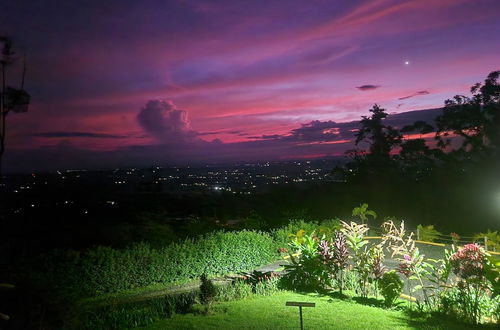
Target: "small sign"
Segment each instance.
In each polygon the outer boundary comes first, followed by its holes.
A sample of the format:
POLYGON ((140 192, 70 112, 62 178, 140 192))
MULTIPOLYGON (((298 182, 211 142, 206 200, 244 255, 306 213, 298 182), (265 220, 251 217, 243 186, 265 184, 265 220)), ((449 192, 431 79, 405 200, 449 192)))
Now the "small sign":
POLYGON ((315 303, 301 302, 293 302, 289 301, 291 302, 286 302, 286 306, 299 307, 300 323, 301 330, 303 330, 303 320, 302 311, 302 307, 315 307, 315 303))
POLYGON ((304 307, 315 307, 315 303, 301 302, 286 302, 286 306, 304 307))

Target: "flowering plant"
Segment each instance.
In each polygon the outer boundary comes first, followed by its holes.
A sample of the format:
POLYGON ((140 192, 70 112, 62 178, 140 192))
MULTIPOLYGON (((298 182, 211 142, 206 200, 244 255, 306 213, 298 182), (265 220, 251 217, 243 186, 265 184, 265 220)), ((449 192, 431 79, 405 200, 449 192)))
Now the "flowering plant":
POLYGON ((489 291, 488 282, 486 279, 486 266, 488 265, 487 254, 479 245, 473 243, 464 246, 450 256, 449 259, 453 273, 459 277, 459 281, 457 287, 459 293, 457 302, 460 306, 460 310, 468 321, 475 324, 479 322, 481 318, 481 312, 480 299, 489 291))
POLYGON ((486 260, 486 255, 483 249, 477 244, 473 243, 474 244, 467 244, 452 255, 451 254, 450 260, 454 274, 464 279, 467 279, 471 277, 480 277, 484 276, 484 267, 486 260))

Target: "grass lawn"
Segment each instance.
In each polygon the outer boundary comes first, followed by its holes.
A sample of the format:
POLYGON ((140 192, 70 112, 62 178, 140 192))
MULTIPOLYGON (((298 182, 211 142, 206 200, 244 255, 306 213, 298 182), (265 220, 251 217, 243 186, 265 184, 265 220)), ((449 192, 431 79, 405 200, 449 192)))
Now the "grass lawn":
POLYGON ((471 329, 471 326, 457 324, 450 320, 440 318, 424 319, 415 316, 411 316, 400 310, 387 310, 358 303, 352 300, 343 300, 315 294, 302 294, 290 292, 282 292, 269 297, 256 297, 248 299, 215 304, 210 315, 202 315, 197 312, 183 315, 176 315, 169 319, 162 320, 142 329, 300 329, 298 307, 286 307, 284 302, 289 301, 316 302, 316 308, 303 308, 304 322, 304 329, 367 329, 371 330, 380 329, 471 329))

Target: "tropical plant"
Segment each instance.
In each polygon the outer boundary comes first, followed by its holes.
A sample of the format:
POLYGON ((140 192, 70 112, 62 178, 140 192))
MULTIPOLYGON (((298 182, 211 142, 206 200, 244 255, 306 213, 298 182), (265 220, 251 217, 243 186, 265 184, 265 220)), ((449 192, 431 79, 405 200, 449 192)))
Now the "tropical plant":
POLYGON ((341 221, 342 226, 341 231, 346 237, 348 246, 353 250, 355 254, 364 246, 369 243, 365 239, 365 235, 368 230, 367 224, 358 224, 354 222, 347 223, 343 221, 341 221))
POLYGON ((460 279, 457 286, 458 290, 458 302, 465 317, 471 323, 476 324, 480 321, 481 315, 480 301, 482 296, 486 295, 488 287, 488 281, 486 280, 487 260, 487 255, 483 249, 477 244, 467 244, 454 253, 450 256, 450 261, 453 273, 460 279))
POLYGON ((290 260, 291 264, 284 266, 286 273, 283 278, 285 283, 289 286, 296 289, 311 290, 320 290, 330 283, 330 273, 322 258, 318 252, 319 248, 320 240, 313 232, 307 236, 302 230, 291 236, 290 251, 300 252, 297 258, 290 252, 290 260))
POLYGON ((348 264, 349 254, 347 247, 347 243, 345 235, 341 231, 337 231, 335 234, 333 244, 333 255, 332 260, 334 271, 334 275, 337 282, 340 294, 342 294, 344 283, 344 271, 348 264))
POLYGON ((423 241, 434 242, 442 233, 438 231, 434 228, 434 225, 432 225, 424 226, 420 224, 416 227, 419 233, 419 239, 423 241))
POLYGON ((362 203, 364 204, 360 204, 360 206, 356 207, 352 210, 352 216, 358 217, 362 220, 361 221, 363 224, 368 221, 368 216, 372 217, 373 219, 377 219, 377 215, 375 211, 371 210, 368 209, 368 204, 366 203, 362 203))
POLYGON ((384 258, 384 254, 382 248, 379 246, 375 246, 370 250, 371 254, 371 274, 373 282, 375 286, 375 290, 376 296, 378 293, 378 284, 380 280, 384 274, 386 270, 386 268, 383 263, 384 258))
POLYGON ((382 226, 384 233, 380 245, 385 246, 392 252, 391 256, 399 261, 398 271, 406 277, 408 284, 407 286, 410 294, 414 291, 422 290, 424 301, 428 307, 430 305, 427 289, 423 282, 428 272, 428 263, 424 262, 424 255, 419 253, 419 249, 415 246, 415 242, 413 239, 413 231, 407 236, 404 225, 404 221, 403 220, 398 228, 392 221, 386 221, 382 226), (418 284, 413 287, 409 284, 411 280, 417 280, 418 284))
POLYGON ((386 272, 382 275, 379 281, 379 289, 381 293, 384 298, 385 306, 389 307, 393 305, 395 300, 401 295, 404 285, 402 280, 399 277, 394 270, 386 272))
POLYGON ((370 278, 372 274, 372 268, 373 262, 371 249, 365 247, 356 253, 354 262, 355 264, 354 269, 358 275, 358 292, 362 297, 366 298, 368 295, 368 290, 370 278))
POLYGON ((487 249, 493 251, 500 251, 500 233, 497 231, 492 231, 488 229, 489 230, 485 233, 479 233, 473 236, 475 241, 482 240, 484 241, 485 237, 486 239, 487 249))
POLYGON ((440 301, 440 297, 449 287, 448 283, 452 268, 450 261, 450 257, 455 251, 454 245, 452 247, 452 251, 445 249, 444 254, 444 259, 433 259, 429 258, 426 266, 428 271, 426 274, 426 279, 432 284, 427 286, 429 293, 429 300, 433 308, 437 308, 440 301))
POLYGON ((345 235, 347 244, 353 251, 354 269, 358 275, 358 292, 364 297, 366 297, 368 293, 367 287, 371 272, 371 255, 370 250, 365 245, 369 243, 365 238, 365 234, 368 230, 367 224, 358 224, 354 222, 348 223, 342 221, 342 227, 341 232, 345 235))

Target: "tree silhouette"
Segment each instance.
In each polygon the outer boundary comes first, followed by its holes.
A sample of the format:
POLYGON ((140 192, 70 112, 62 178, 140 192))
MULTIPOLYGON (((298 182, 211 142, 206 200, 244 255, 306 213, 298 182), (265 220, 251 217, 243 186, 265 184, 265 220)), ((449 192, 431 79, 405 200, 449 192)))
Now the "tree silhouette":
POLYGON ((21 113, 27 111, 30 98, 29 94, 24 89, 25 65, 23 65, 23 70, 21 84, 20 88, 15 88, 7 85, 7 80, 6 69, 14 63, 16 59, 14 55, 12 40, 8 37, 4 36, 0 36, 0 43, 2 46, 0 57, 0 66, 2 78, 2 82, 0 94, 0 182, 2 177, 2 158, 5 151, 6 125, 6 118, 9 112, 21 113))
POLYGON ((361 127, 356 136, 355 144, 357 145, 362 141, 369 143, 370 147, 367 157, 373 160, 382 161, 390 160, 390 153, 392 148, 400 144, 402 140, 402 135, 398 130, 389 125, 384 125, 383 121, 388 115, 384 109, 375 104, 372 109, 368 110, 373 114, 369 117, 363 116, 361 122, 360 120, 361 127))
POLYGON ((462 137, 462 144, 460 151, 479 153, 488 153, 492 152, 497 153, 500 146, 500 86, 498 82, 500 71, 493 71, 487 77, 484 82, 476 84, 471 87, 471 97, 460 95, 456 95, 453 99, 445 100, 445 107, 442 114, 436 118, 437 128, 436 138, 440 147, 444 148, 450 145, 452 136, 455 135, 462 137))

